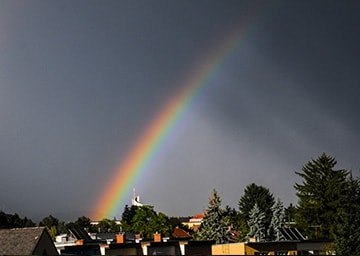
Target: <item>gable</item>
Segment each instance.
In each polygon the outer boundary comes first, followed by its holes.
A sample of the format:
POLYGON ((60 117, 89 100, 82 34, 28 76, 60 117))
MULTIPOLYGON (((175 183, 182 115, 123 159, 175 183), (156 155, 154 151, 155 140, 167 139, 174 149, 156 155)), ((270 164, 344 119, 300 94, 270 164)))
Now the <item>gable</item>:
POLYGON ((33 255, 58 255, 58 252, 55 246, 55 245, 46 229, 45 229, 38 241, 38 242, 36 246, 33 251, 33 255))

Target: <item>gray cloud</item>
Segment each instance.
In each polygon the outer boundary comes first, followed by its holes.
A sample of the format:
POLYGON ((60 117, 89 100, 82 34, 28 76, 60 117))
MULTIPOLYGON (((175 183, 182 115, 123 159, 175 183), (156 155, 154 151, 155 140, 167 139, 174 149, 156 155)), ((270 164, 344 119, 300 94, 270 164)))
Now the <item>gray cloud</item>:
POLYGON ((294 172, 309 160, 324 152, 334 155, 339 160, 339 168, 351 168, 357 173, 359 169, 358 148, 360 122, 358 117, 359 45, 359 12, 357 4, 336 2, 294 3, 279 1, 269 4, 255 1, 247 2, 230 1, 226 2, 199 1, 193 2, 142 1, 132 2, 34 2, 4 2, 0 12, 0 132, 0 207, 4 210, 38 218, 51 214, 71 220, 90 213, 97 197, 112 177, 114 168, 124 157, 156 113, 201 62, 201 58, 222 42, 230 31, 240 24, 248 21, 248 29, 241 40, 239 47, 228 59, 212 82, 214 88, 198 108, 192 109, 188 122, 165 151, 161 159, 136 185, 143 201, 170 215, 189 215, 200 212, 206 206, 211 190, 216 187, 225 204, 236 207, 246 185, 255 182, 268 187, 287 204, 297 202, 293 185, 297 179, 294 172))

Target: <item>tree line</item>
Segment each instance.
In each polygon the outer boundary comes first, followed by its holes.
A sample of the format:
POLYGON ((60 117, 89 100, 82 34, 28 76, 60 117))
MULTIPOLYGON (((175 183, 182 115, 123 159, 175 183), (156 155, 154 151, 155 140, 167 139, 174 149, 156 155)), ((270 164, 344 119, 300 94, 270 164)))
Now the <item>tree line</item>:
POLYGON ((303 166, 301 171, 294 172, 302 178, 302 182, 294 185, 298 199, 296 207, 290 205, 286 210, 279 198, 275 201, 268 188, 252 184, 245 188, 244 194, 239 201, 239 210, 229 216, 227 207, 221 209, 221 200, 216 191, 212 192, 208 207, 205 212, 205 217, 195 237, 200 240, 213 240, 219 243, 226 243, 226 227, 233 226, 239 231, 238 241, 244 241, 254 238, 258 241, 272 241, 281 240, 280 228, 287 226, 296 227, 309 239, 326 239, 334 242, 329 250, 335 251, 337 255, 360 255, 360 181, 358 177, 354 177, 351 170, 335 169, 337 162, 335 158, 324 153, 315 159, 310 160, 303 166))
MULTIPOLYGON (((196 232, 184 226, 178 218, 170 218, 166 214, 155 211, 153 206, 130 206, 126 205, 121 217, 121 225, 114 220, 104 218, 96 225, 91 225, 91 220, 84 216, 80 217, 74 222, 65 223, 50 215, 44 218, 38 225, 46 226, 53 238, 60 233, 65 233, 69 227, 75 227, 84 228, 90 232, 132 232, 141 234, 145 238, 152 238, 153 234, 157 232, 170 237, 175 227, 180 227, 192 234, 195 240, 212 240, 219 243, 247 241, 253 239, 260 241, 272 241, 281 240, 280 227, 297 227, 308 239, 328 239, 334 241, 332 249, 336 251, 338 255, 360 254, 360 181, 358 177, 354 177, 351 170, 335 169, 337 162, 335 158, 324 153, 316 159, 312 159, 302 166, 301 171, 295 171, 296 175, 302 178, 302 182, 294 184, 298 201, 296 206, 290 205, 286 209, 279 198, 275 199, 269 188, 253 183, 245 187, 244 192, 238 203, 238 209, 232 208, 228 206, 222 207, 220 197, 215 189, 212 191, 202 224, 196 232), (229 229, 233 235, 229 239, 229 229)), ((30 219, 0 212, 0 228, 27 227, 37 225, 30 219)))

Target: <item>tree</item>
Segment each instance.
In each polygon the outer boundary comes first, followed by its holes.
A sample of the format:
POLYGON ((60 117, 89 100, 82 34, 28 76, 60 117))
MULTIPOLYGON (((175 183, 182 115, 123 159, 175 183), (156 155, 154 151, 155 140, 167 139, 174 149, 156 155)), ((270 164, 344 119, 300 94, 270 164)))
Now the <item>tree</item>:
POLYGON ((160 233, 165 236, 170 236, 172 231, 171 225, 168 216, 162 213, 156 213, 153 206, 136 206, 136 210, 135 214, 132 219, 131 224, 132 222, 131 230, 138 233, 142 234, 144 238, 153 238, 154 233, 160 233))
POLYGON ((74 224, 78 227, 81 228, 86 229, 90 228, 91 224, 91 222, 90 218, 89 218, 85 216, 80 216, 82 217, 78 217, 78 218, 75 222, 74 224))
POLYGON ((336 254, 341 256, 356 255, 360 255, 360 180, 350 177, 348 184, 348 187, 346 195, 346 200, 343 206, 343 212, 340 218, 340 221, 338 225, 338 231, 335 240, 336 254))
POLYGON ((228 226, 225 220, 224 215, 224 211, 221 207, 221 200, 216 191, 215 188, 212 192, 211 198, 209 200, 208 207, 205 211, 205 215, 202 223, 196 233, 196 240, 213 240, 217 244, 225 243, 227 241, 226 237, 227 229, 228 231, 228 226))
POLYGON ((249 228, 247 223, 243 216, 240 214, 239 213, 233 223, 234 227, 237 230, 238 234, 238 242, 243 242, 247 240, 247 235, 249 232, 249 228))
POLYGON ((27 218, 28 217, 24 217, 23 222, 24 223, 23 227, 35 227, 36 225, 32 220, 27 218))
POLYGON ((57 231, 57 227, 55 226, 47 227, 46 225, 46 228, 53 242, 54 241, 56 240, 56 236, 58 233, 57 231))
POLYGON ((275 201, 273 196, 269 189, 262 186, 258 186, 254 182, 246 187, 244 191, 244 195, 240 198, 239 205, 240 214, 242 215, 247 222, 249 219, 250 212, 254 207, 255 203, 265 215, 264 221, 265 229, 267 230, 269 226, 271 221, 272 215, 271 207, 274 205, 275 201))
POLYGON ((268 231, 268 238, 271 240, 276 241, 280 241, 283 237, 280 231, 280 228, 283 227, 285 219, 285 212, 283 204, 280 200, 279 197, 274 205, 273 204, 272 211, 273 215, 271 221, 268 231))
POLYGON ((154 233, 156 232, 155 228, 154 227, 154 221, 156 218, 156 212, 154 211, 152 206, 140 206, 136 208, 136 212, 134 216, 132 221, 133 225, 132 224, 132 229, 134 232, 142 234, 144 238, 152 238, 154 233))
POLYGON ((98 232, 105 232, 103 233, 112 232, 119 232, 120 230, 120 225, 116 224, 115 219, 111 219, 105 218, 101 220, 96 226, 98 230, 98 232))
POLYGON ((53 216, 51 215, 50 215, 46 217, 39 223, 39 226, 45 226, 51 237, 54 242, 56 237, 56 236, 58 233, 58 228, 57 228, 59 224, 59 220, 53 216))
POLYGON ((232 225, 236 224, 237 220, 238 213, 237 212, 234 208, 232 208, 228 205, 227 205, 224 210, 224 218, 228 224, 232 225))
POLYGON ((68 232, 68 224, 63 221, 59 221, 59 222, 56 228, 57 228, 56 231, 57 229, 57 234, 64 234, 68 232))
POLYGON ((94 231, 96 230, 94 228, 91 224, 91 219, 85 216, 81 216, 74 222, 74 226, 78 228, 83 229, 89 232, 94 231))
POLYGON ((249 216, 248 225, 250 229, 249 233, 247 234, 247 238, 249 239, 255 237, 257 241, 264 241, 266 236, 265 217, 266 217, 264 212, 258 207, 257 203, 256 202, 252 210, 250 211, 249 216))
POLYGON ((11 226, 15 228, 20 228, 24 226, 23 219, 16 213, 14 214, 9 214, 8 217, 8 221, 11 226))
POLYGON ((187 233, 192 234, 194 233, 193 229, 191 229, 188 225, 184 225, 180 219, 179 217, 170 217, 169 220, 169 222, 172 228, 172 232, 175 228, 180 228, 187 232, 187 233))
POLYGON ((163 213, 159 212, 157 215, 157 217, 154 221, 154 226, 155 232, 156 232, 160 233, 166 237, 169 237, 172 233, 173 229, 168 216, 163 213))
POLYGON ((295 216, 296 223, 305 231, 310 238, 321 238, 334 239, 334 232, 337 226, 338 220, 341 213, 341 207, 345 200, 345 191, 346 191, 348 171, 344 170, 333 170, 337 162, 334 157, 332 157, 324 153, 316 159, 310 161, 302 167, 302 172, 294 172, 304 180, 302 184, 295 183, 295 189, 297 190, 298 204, 297 214, 295 216))
POLYGON ((132 231, 133 219, 136 213, 136 210, 139 206, 132 205, 130 208, 128 205, 126 205, 122 214, 121 225, 123 231, 132 231))
POLYGON ((31 220, 26 217, 22 218, 16 213, 14 214, 8 214, 2 211, 0 211, 0 228, 16 228, 29 227, 33 227, 37 225, 31 220))
POLYGON ((51 228, 53 226, 57 227, 59 223, 59 220, 55 217, 51 215, 48 216, 43 218, 41 222, 40 220, 39 226, 45 226, 51 228))
POLYGON ((294 225, 295 221, 295 217, 297 209, 296 208, 291 202, 290 204, 285 210, 285 218, 286 224, 287 226, 291 226, 294 225))

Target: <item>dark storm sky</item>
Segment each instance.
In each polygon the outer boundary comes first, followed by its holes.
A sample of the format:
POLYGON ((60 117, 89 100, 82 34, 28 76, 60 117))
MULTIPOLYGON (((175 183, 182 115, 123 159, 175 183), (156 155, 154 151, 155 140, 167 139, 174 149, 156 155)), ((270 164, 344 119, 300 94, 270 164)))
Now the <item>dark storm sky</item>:
MULTIPOLYGON (((218 84, 204 102, 192 111, 190 120, 153 172, 135 184, 142 201, 171 216, 190 215, 201 212, 205 208, 212 189, 217 189, 224 205, 236 207, 246 185, 253 182, 267 187, 286 204, 297 202, 293 184, 300 180, 293 172, 301 170, 302 165, 324 152, 337 158, 339 168, 351 169, 358 176, 360 164, 360 120, 359 116, 360 76, 360 3, 354 1, 118 1, 0 1, 0 208, 6 212, 14 212, 37 219, 52 214, 62 219, 73 220, 82 215, 90 215, 96 200, 113 175, 113 168, 124 158, 147 125, 170 97, 201 62, 203 56, 210 54, 236 27, 246 27, 238 47, 226 61, 212 82, 218 84)), ((133 192, 129 190, 129 203, 133 192)))

